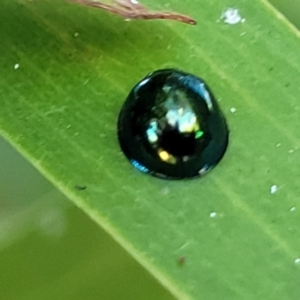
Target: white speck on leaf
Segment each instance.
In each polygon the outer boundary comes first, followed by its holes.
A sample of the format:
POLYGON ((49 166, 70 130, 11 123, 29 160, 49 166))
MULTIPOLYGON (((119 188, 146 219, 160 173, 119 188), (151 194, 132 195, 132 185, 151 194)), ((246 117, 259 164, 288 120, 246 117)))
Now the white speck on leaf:
POLYGON ((275 194, 278 190, 278 186, 276 185, 272 185, 270 189, 271 194, 275 194))
POLYGON ((237 112, 236 111, 236 109, 237 108, 234 107, 230 108, 230 112, 233 113, 237 112))
POLYGON ((294 151, 295 150, 291 149, 287 152, 290 153, 294 153, 294 151))
POLYGON ((300 258, 296 258, 294 262, 296 263, 294 264, 300 265, 300 258))
POLYGON ((17 62, 14 66, 14 70, 20 69, 19 68, 20 66, 17 62))
POLYGON ((237 24, 241 22, 243 23, 245 22, 245 18, 244 20, 239 13, 238 9, 234 8, 229 8, 225 11, 223 12, 220 19, 224 21, 224 23, 228 24, 233 25, 237 24))
POLYGON ((296 209, 296 207, 291 207, 290 210, 292 212, 294 212, 296 209))
POLYGON ((281 143, 279 143, 275 145, 277 146, 275 147, 280 147, 281 145, 281 143))
POLYGON ((215 212, 211 212, 210 214, 210 218, 216 218, 217 217, 217 213, 215 212))
POLYGON ((75 38, 79 36, 79 33, 77 32, 75 32, 74 35, 75 38))

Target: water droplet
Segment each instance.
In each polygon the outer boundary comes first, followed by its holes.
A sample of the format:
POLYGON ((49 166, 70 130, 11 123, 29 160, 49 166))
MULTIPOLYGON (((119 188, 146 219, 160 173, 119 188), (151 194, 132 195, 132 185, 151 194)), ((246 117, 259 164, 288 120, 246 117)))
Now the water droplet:
POLYGON ((20 66, 17 62, 14 66, 14 70, 20 69, 19 68, 20 66))
POLYGON ((190 178, 200 176, 206 173, 220 161, 224 154, 228 143, 228 131, 225 119, 212 93, 203 80, 188 73, 171 69, 154 71, 140 81, 131 91, 120 112, 118 123, 118 136, 121 148, 134 167, 141 171, 158 177, 175 179, 190 178))

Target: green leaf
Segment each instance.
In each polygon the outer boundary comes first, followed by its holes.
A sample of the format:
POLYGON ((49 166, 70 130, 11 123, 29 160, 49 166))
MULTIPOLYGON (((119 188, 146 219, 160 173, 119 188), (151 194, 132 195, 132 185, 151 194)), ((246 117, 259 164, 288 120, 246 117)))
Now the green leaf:
MULTIPOLYGON (((120 18, 102 11, 58 0, 32 1, 19 1, 3 0, 0 12, 0 67, 2 74, 0 81, 0 133, 12 144, 47 178, 107 231, 134 257, 180 299, 298 299, 300 292, 300 258, 299 196, 300 130, 299 74, 300 68, 299 33, 265 1, 251 1, 241 0, 233 2, 246 22, 233 25, 225 24, 220 18, 223 11, 233 5, 229 0, 199 1, 172 1, 168 8, 194 17, 199 23, 194 27, 170 21, 137 21, 125 22, 120 18), (116 133, 116 121, 122 104, 133 85, 149 72, 166 67, 177 68, 195 74, 205 79, 218 99, 228 121, 231 132, 229 149, 220 164, 204 178, 190 181, 165 181, 142 174, 129 164, 119 149, 116 133), (84 191, 74 186, 87 186, 84 191)), ((153 0, 153 6, 164 8, 163 3, 153 0)))

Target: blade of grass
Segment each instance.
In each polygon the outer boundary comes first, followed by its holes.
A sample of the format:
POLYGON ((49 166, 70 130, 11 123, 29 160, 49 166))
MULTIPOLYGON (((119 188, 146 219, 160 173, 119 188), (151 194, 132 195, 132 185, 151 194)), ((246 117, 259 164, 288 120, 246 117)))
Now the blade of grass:
POLYGON ((0 30, 1 50, 0 66, 5 75, 0 78, 0 133, 52 182, 107 231, 143 265, 180 299, 297 299, 300 292, 298 259, 300 255, 299 226, 299 213, 294 209, 299 204, 298 165, 300 160, 299 103, 299 34, 264 1, 237 1, 236 6, 246 22, 233 25, 226 24, 219 19, 223 11, 231 5, 228 1, 172 1, 172 8, 195 17, 199 23, 195 28, 166 21, 138 22, 125 22, 114 16, 59 1, 19 2, 4 0, 0 14, 3 25, 0 30), (131 87, 150 71, 166 67, 176 67, 203 77, 213 89, 227 118, 231 131, 230 147, 221 164, 207 176, 200 180, 177 182, 164 181, 141 174, 130 166, 119 149, 116 134, 116 122, 119 110, 131 87), (76 190, 75 185, 87 186, 85 191, 76 190), (270 191, 272 185, 279 186, 274 195, 270 191))

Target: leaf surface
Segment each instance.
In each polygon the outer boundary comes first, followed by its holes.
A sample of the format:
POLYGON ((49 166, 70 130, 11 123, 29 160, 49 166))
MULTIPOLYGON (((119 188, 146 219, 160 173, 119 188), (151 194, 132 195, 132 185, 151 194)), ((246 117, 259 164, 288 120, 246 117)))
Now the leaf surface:
POLYGON ((145 267, 180 299, 298 299, 300 292, 300 246, 299 207, 300 118, 299 33, 265 1, 235 0, 235 6, 246 21, 233 25, 225 24, 219 17, 233 3, 227 0, 202 1, 186 1, 172 0, 166 8, 162 2, 153 0, 150 5, 158 9, 179 11, 196 19, 199 25, 193 27, 170 21, 138 21, 124 22, 121 18, 96 10, 57 0, 33 1, 19 1, 3 0, 0 12, 0 70, 0 133, 11 143, 47 178, 107 231, 145 267), (151 71, 169 67, 183 70, 202 77, 212 89, 226 116, 230 129, 230 143, 227 153, 219 165, 204 178, 187 181, 165 181, 142 174, 129 164, 119 149, 116 132, 117 117, 122 104, 133 85, 151 71), (76 189, 75 186, 87 186, 85 190, 76 189))

